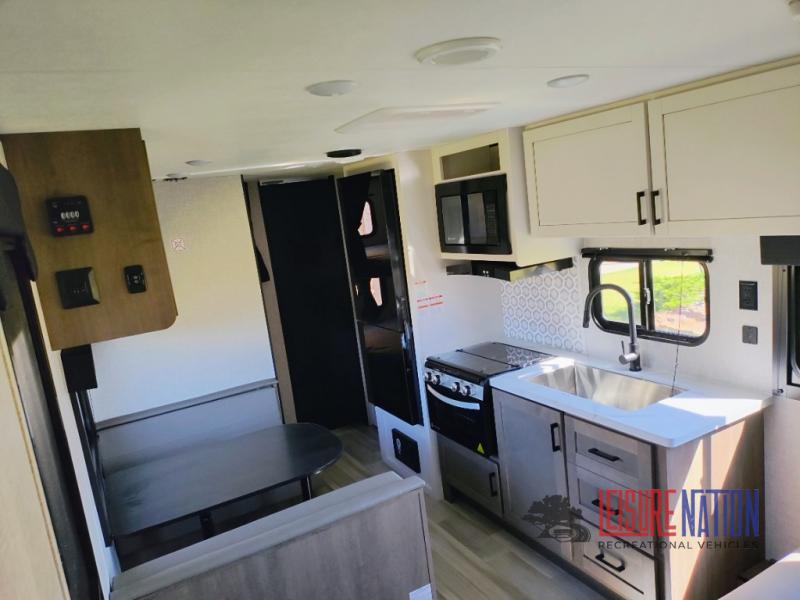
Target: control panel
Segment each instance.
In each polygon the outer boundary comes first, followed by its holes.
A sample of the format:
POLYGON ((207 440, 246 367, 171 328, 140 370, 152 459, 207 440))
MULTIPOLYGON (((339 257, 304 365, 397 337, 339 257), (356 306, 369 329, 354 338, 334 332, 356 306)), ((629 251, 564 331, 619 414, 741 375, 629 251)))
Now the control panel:
POLYGON ((46 203, 51 234, 56 237, 61 237, 93 233, 94 229, 86 196, 71 196, 47 199, 46 203))
POLYGON ((483 401, 483 387, 479 385, 450 375, 433 369, 426 369, 424 379, 426 383, 435 386, 446 389, 453 394, 478 401, 483 401))

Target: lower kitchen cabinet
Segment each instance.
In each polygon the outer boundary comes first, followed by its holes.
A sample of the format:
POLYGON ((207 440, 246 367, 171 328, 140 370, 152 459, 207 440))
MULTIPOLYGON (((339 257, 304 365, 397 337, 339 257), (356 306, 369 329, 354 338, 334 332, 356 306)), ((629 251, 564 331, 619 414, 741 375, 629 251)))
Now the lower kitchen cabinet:
MULTIPOLYGON (((627 600, 705 600, 723 596, 741 583, 737 575, 764 560, 763 477, 763 416, 758 414, 673 448, 661 447, 588 423, 532 401, 494 389, 494 404, 503 508, 503 516, 508 526, 559 555, 618 596, 627 600), (746 538, 725 538, 713 533, 683 536, 682 491, 698 490, 703 494, 717 490, 760 490, 760 534, 746 538), (601 536, 598 527, 599 490, 647 490, 652 488, 671 491, 669 524, 674 528, 674 535, 654 538, 647 535, 635 535, 621 539, 608 534, 601 536)), ((475 481, 482 481, 489 476, 482 471, 475 481)), ((712 523, 718 518, 710 511, 708 517, 712 523)))
POLYGON ((570 531, 570 520, 565 469, 562 413, 495 389, 494 402, 499 460, 501 467, 501 482, 505 507, 505 519, 512 527, 568 560, 571 556, 570 531))

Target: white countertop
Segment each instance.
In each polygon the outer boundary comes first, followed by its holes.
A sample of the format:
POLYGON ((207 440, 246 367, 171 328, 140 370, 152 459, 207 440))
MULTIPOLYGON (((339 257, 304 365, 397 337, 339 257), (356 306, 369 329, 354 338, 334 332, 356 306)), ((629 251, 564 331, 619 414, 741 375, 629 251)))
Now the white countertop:
POLYGON ((491 387, 537 402, 573 416, 663 447, 676 447, 741 420, 762 410, 773 401, 769 394, 727 386, 722 383, 683 377, 676 378, 675 387, 686 391, 635 411, 630 411, 602 404, 527 381, 530 377, 579 362, 597 368, 666 385, 672 385, 672 375, 650 370, 631 372, 625 366, 565 351, 548 348, 514 340, 503 340, 507 343, 555 355, 553 359, 548 359, 529 367, 492 378, 491 387))
POLYGON ((785 557, 749 581, 723 597, 722 600, 742 600, 761 599, 766 600, 791 599, 800 597, 800 548, 785 557))

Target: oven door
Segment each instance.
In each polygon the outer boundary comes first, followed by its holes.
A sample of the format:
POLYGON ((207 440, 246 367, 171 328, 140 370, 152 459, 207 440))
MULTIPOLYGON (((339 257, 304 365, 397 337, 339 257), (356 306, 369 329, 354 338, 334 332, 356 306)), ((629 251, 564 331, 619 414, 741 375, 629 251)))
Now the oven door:
POLYGON ((491 177, 444 183, 436 186, 436 195, 441 251, 446 252, 484 254, 511 254, 511 247, 508 226, 506 179, 505 174, 491 177))
POLYGON ((455 394, 442 386, 426 383, 426 393, 432 429, 444 436, 482 455, 492 455, 496 453, 496 446, 491 399, 480 401, 471 400, 455 394))

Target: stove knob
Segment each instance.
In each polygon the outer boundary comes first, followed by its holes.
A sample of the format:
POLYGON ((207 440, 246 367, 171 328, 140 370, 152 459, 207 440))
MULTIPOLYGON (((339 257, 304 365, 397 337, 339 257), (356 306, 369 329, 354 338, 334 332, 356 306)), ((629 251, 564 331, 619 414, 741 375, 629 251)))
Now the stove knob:
POLYGON ((471 386, 465 384, 461 389, 461 394, 466 397, 467 397, 471 396, 471 386))
POLYGON ((433 378, 433 376, 431 372, 430 371, 426 371, 424 375, 424 380, 427 382, 431 382, 433 378))
POLYGON ((435 385, 439 385, 441 382, 441 376, 438 374, 434 374, 432 377, 432 381, 435 385))
POLYGON ((451 386, 451 390, 455 393, 459 393, 461 386, 459 382, 454 382, 451 386))

